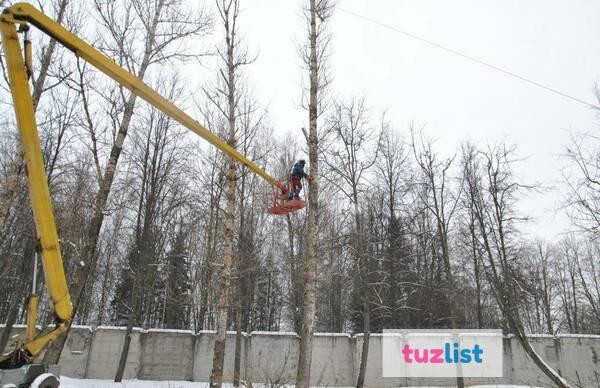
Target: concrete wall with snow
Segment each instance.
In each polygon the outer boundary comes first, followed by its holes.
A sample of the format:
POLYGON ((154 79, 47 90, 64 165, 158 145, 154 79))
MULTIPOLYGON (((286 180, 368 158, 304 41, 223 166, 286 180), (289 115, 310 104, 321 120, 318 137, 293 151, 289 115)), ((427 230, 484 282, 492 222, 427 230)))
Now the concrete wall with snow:
MULTIPOLYGON (((148 330, 134 329, 125 374, 127 379, 209 381, 215 332, 205 331, 198 333, 173 330, 148 330)), ((88 327, 74 327, 70 333, 60 362, 62 375, 79 378, 113 379, 116 370, 125 333, 124 328, 100 327, 93 330, 88 327)), ((251 382, 277 384, 294 383, 298 359, 299 337, 294 333, 253 332, 242 337, 241 368, 242 379, 251 382)), ((532 345, 545 361, 571 382, 583 387, 600 387, 600 336, 568 335, 553 336, 531 336, 532 345)), ((343 334, 316 334, 314 338, 311 384, 317 386, 342 387, 353 386, 358 372, 363 338, 359 335, 353 337, 343 334)), ((512 336, 504 339, 504 377, 496 379, 466 379, 466 384, 515 384, 548 387, 553 386, 528 357, 516 339, 512 336)), ((382 378, 381 357, 381 335, 371 335, 366 384, 370 387, 416 386, 423 385, 452 386, 456 383, 451 379, 394 379, 382 378)), ((233 377, 235 334, 230 332, 227 337, 225 364, 225 380, 232 381, 233 377)), ((24 327, 15 327, 14 333, 24 335, 24 327)))
MULTIPOLYGON (((212 365, 212 361, 213 357, 212 350, 214 346, 215 331, 201 331, 195 337, 195 342, 192 349, 194 349, 193 364, 193 381, 209 381, 212 365)), ((235 332, 227 332, 226 342, 224 368, 224 379, 227 381, 233 381, 234 360, 235 346, 235 332)), ((242 341, 241 360, 241 374, 244 375, 244 367, 246 360, 245 353, 247 344, 245 336, 242 341)))

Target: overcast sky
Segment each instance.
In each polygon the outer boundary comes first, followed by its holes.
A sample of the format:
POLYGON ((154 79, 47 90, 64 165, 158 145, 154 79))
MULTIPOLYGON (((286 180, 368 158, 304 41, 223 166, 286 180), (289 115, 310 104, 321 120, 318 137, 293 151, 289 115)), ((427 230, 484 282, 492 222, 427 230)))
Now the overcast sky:
MULTIPOLYGON (((384 28, 337 10, 330 27, 333 37, 330 64, 334 78, 331 92, 340 96, 365 96, 374 116, 385 110, 396 127, 408 137, 408 122, 426 125, 426 135, 436 139, 439 151, 450 156, 460 143, 468 139, 479 144, 505 142, 518 145, 519 155, 527 159, 519 166, 518 172, 525 182, 542 182, 546 185, 557 185, 557 189, 533 195, 521 205, 536 219, 526 229, 531 233, 553 238, 568 228, 566 216, 555 213, 562 198, 560 194, 561 168, 566 162, 559 157, 571 131, 597 131, 598 117, 590 108, 384 28)), ((600 2, 588 0, 451 0, 340 0, 339 7, 393 26, 493 64, 581 99, 594 103, 593 86, 600 78, 600 2)), ((301 73, 295 42, 305 38, 301 9, 305 0, 252 0, 242 2, 243 12, 240 20, 245 40, 251 50, 260 52, 258 61, 246 70, 252 86, 260 100, 269 106, 269 115, 277 133, 282 135, 306 125, 306 113, 299 108, 301 73)))

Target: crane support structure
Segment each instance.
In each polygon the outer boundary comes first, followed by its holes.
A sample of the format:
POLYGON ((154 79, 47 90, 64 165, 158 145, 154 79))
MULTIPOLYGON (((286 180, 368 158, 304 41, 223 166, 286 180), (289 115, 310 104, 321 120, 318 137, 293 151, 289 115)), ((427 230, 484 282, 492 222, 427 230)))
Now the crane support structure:
MULTIPOLYGON (((26 363, 38 356, 48 343, 52 341, 65 331, 72 318, 73 309, 66 280, 42 152, 28 79, 31 57, 30 47, 26 47, 24 59, 18 35, 17 26, 26 30, 29 24, 33 25, 111 78, 154 107, 189 129, 264 179, 271 185, 284 192, 288 189, 252 161, 241 154, 228 144, 139 79, 93 47, 29 4, 25 3, 18 3, 2 11, 0 18, 0 27, 6 58, 6 64, 23 153, 27 168, 30 195, 45 277, 57 320, 57 326, 50 331, 41 334, 33 339, 28 338, 21 351, 26 363)), ((28 333, 32 333, 33 329, 29 327, 28 333)))

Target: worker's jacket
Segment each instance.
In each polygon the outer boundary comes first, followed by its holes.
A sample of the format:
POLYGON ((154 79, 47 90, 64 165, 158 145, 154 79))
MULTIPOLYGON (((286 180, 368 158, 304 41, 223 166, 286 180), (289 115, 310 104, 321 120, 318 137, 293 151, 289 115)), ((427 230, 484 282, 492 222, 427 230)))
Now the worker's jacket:
POLYGON ((292 180, 299 180, 307 176, 307 175, 304 171, 304 167, 303 165, 299 163, 295 163, 295 164, 292 171, 292 180))

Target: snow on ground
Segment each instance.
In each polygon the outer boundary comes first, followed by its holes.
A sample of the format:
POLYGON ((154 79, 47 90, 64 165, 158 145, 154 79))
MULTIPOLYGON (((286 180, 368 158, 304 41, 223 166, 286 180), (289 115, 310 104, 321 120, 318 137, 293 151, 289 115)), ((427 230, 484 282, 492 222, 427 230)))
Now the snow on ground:
MULTIPOLYGON (((209 384, 201 382, 177 381, 160 381, 138 380, 125 380, 121 383, 116 383, 111 380, 89 379, 79 379, 62 376, 60 378, 60 388, 209 388, 209 384)), ((535 388, 537 387, 510 385, 479 385, 475 386, 470 386, 470 388, 535 388)), ((293 388, 293 385, 272 385, 252 384, 257 388, 293 388)), ((223 388, 233 388, 233 384, 223 384, 223 388)), ((437 388, 435 387, 406 387, 409 388, 437 388)), ((447 388, 445 387, 436 387, 439 388, 447 388)))

